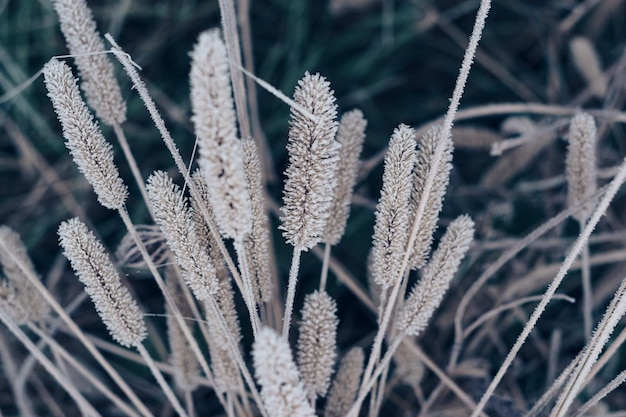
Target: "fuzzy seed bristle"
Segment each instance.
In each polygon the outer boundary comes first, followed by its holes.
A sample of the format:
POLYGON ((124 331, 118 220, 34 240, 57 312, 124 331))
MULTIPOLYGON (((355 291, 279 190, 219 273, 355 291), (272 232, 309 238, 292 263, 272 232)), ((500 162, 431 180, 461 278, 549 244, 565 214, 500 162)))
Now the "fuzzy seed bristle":
POLYGON ((362 348, 352 348, 344 357, 340 363, 339 369, 331 387, 328 397, 324 417, 344 417, 348 412, 354 403, 359 386, 364 364, 364 354, 362 348))

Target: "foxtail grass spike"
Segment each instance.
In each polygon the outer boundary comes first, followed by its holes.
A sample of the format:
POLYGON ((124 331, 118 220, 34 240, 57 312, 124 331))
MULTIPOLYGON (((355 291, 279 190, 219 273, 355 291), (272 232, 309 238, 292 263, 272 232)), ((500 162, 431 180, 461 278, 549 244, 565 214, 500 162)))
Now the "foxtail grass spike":
POLYGON ((337 245, 344 233, 350 210, 352 196, 360 165, 359 158, 362 150, 365 137, 365 130, 367 123, 361 111, 357 109, 344 114, 339 123, 337 133, 337 142, 341 145, 339 166, 337 172, 338 183, 334 195, 333 202, 324 233, 324 242, 331 245, 337 245))
POLYGON ((235 114, 226 48, 217 29, 204 32, 200 35, 192 53, 192 64, 190 76, 191 90, 192 119, 198 139, 199 155, 199 164, 205 177, 217 224, 223 237, 242 240, 252 227, 252 211, 245 173, 241 143, 237 136, 235 114))
POLYGON ((301 314, 302 318, 298 342, 297 357, 298 368, 300 372, 309 398, 313 400, 318 397, 324 397, 327 393, 336 358, 336 344, 338 320, 336 316, 336 302, 325 291, 315 291, 305 297, 304 305, 301 314))
POLYGON ((82 99, 79 92, 76 79, 74 78, 68 65, 53 58, 44 67, 44 77, 46 86, 55 111, 61 123, 66 145, 79 169, 93 188, 101 204, 110 209, 119 209, 123 207, 128 194, 127 188, 123 182, 114 163, 112 147, 105 139, 82 99))
POLYGON ((452 278, 453 278, 473 239, 474 229, 474 223, 467 215, 463 215, 451 222, 438 247, 429 262, 422 271, 421 279, 414 287, 400 312, 397 324, 398 330, 406 335, 417 336, 426 326, 435 310, 440 304, 452 278))
POLYGON ((331 207, 335 188, 337 183, 336 174, 338 166, 340 145, 335 141, 337 108, 329 82, 318 74, 311 75, 307 72, 299 82, 294 94, 294 101, 318 118, 315 121, 292 108, 287 149, 289 153, 289 164, 285 172, 286 177, 283 195, 283 205, 281 209, 281 228, 288 243, 301 250, 306 251, 321 241, 331 207))
POLYGON ((450 136, 441 137, 441 129, 435 125, 426 132, 418 143, 417 160, 414 172, 414 183, 411 195, 411 212, 414 217, 422 198, 426 198, 425 209, 415 240, 409 262, 410 269, 418 269, 424 266, 431 248, 433 240, 433 234, 437 226, 439 215, 443 206, 443 201, 449 181, 449 177, 452 166, 452 160, 453 144, 450 136), (431 170, 434 156, 439 141, 444 141, 444 148, 441 163, 438 165, 433 184, 428 195, 424 193, 425 184, 431 170))
POLYGON ((155 216, 155 220, 159 225, 168 244, 175 256, 178 263, 182 269, 184 279, 198 300, 205 300, 217 293, 218 285, 214 267, 207 252, 203 248, 197 234, 194 222, 186 200, 177 186, 165 172, 157 171, 148 178, 147 189, 149 197, 155 216))
POLYGON ((60 243, 68 260, 80 280, 85 286, 85 290, 90 296, 99 314, 114 340, 126 347, 139 346, 145 338, 147 333, 141 310, 139 306, 126 288, 122 286, 119 275, 103 246, 80 220, 74 218, 62 223, 59 228, 60 243))
POLYGON ((258 332, 258 337, 254 344, 252 353, 256 379, 261 387, 261 395, 266 409, 270 417, 312 417, 316 414, 307 401, 306 393, 302 383, 297 369, 292 357, 292 353, 288 343, 281 338, 279 334, 268 328, 263 328, 258 332))
POLYGON ((384 164, 383 184, 379 201, 376 210, 376 222, 374 228, 372 255, 372 272, 375 282, 385 289, 393 286, 396 279, 400 279, 400 272, 410 230, 409 219, 409 198, 411 193, 412 175, 415 164, 415 147, 414 130, 407 125, 401 125, 394 130, 390 140, 384 164))
POLYGON ((344 357, 341 361, 327 399, 324 417, 345 417, 355 401, 364 365, 364 354, 362 348, 352 348, 344 357))
MULTIPOLYGON (((573 117, 570 124, 566 162, 566 175, 568 186, 568 201, 569 205, 576 205, 586 200, 596 193, 597 189, 596 170, 596 138, 597 134, 595 122, 592 116, 586 113, 579 113, 573 117)), ((594 208, 594 202, 585 205, 583 209, 579 211, 575 214, 576 219, 583 222, 587 220, 594 208)))
POLYGON ((109 125, 120 124, 126 120, 126 105, 122 97, 119 85, 114 75, 114 67, 107 54, 105 46, 97 30, 91 11, 84 0, 54 0, 53 5, 59 17, 61 28, 70 52, 78 68, 81 81, 81 87, 85 94, 87 101, 101 121, 109 125))

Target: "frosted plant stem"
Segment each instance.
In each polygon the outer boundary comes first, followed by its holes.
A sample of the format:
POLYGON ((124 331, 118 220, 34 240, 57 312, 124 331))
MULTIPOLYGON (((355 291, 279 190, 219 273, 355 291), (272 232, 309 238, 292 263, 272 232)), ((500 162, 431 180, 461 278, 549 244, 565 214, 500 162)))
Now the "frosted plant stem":
POLYGON ((135 181, 138 186, 146 206, 152 218, 154 219, 154 215, 147 192, 144 179, 143 179, 135 158, 131 150, 123 130, 120 124, 116 123, 112 125, 116 136, 128 163, 132 174, 135 181))
MULTIPOLYGON (((112 44, 113 48, 111 51, 123 66, 148 111, 168 150, 172 156, 178 170, 183 176, 193 198, 199 201, 203 201, 200 193, 194 182, 189 175, 189 171, 180 154, 176 145, 161 116, 158 111, 156 106, 129 55, 124 52, 115 41, 110 34, 105 34, 105 38, 112 44)), ((241 278, 233 261, 221 238, 221 236, 208 210, 204 205, 200 205, 201 212, 218 247, 238 287, 243 294, 243 285, 241 278)))
POLYGON ((31 323, 29 323, 28 328, 32 331, 47 344, 66 361, 84 378, 112 402, 122 411, 128 415, 134 417, 138 417, 139 415, 97 378, 92 371, 88 370, 50 336, 31 323))
POLYGON ((301 255, 302 250, 296 247, 294 249, 288 283, 288 288, 283 321, 282 338, 288 342, 291 319, 295 297, 296 287, 301 255))
MULTIPOLYGON (((245 363, 231 332, 229 330, 223 314, 220 310, 214 298, 210 297, 208 301, 205 303, 208 308, 212 309, 215 317, 218 317, 220 326, 222 326, 222 330, 228 339, 228 345, 232 355, 236 360, 244 379, 250 390, 251 394, 263 417, 268 417, 267 411, 265 409, 264 405, 255 383, 245 363)), ((226 410, 228 405, 223 405, 226 410)))
POLYGON ((83 413, 92 416, 101 416, 86 399, 82 395, 77 389, 73 383, 60 373, 58 369, 35 345, 28 337, 6 313, 4 309, 0 308, 0 319, 17 339, 21 342, 46 370, 72 398, 78 405, 83 413))
POLYGON ((259 330, 260 322, 256 303, 252 288, 251 279, 251 275, 248 266, 246 249, 242 239, 237 239, 234 244, 237 254, 243 287, 242 294, 249 313, 250 320, 255 340, 259 330))
POLYGON ((219 4, 221 15, 222 26, 227 48, 229 60, 229 64, 235 102, 241 137, 245 138, 251 136, 250 120, 248 112, 244 81, 243 76, 240 71, 236 71, 236 67, 241 67, 242 63, 236 15, 234 4, 234 0, 219 0, 219 4))
POLYGON ((569 269, 582 249, 600 219, 604 214, 607 208, 626 178, 626 160, 624 160, 620 166, 615 178, 611 181, 605 194, 600 201, 587 224, 580 234, 574 245, 565 259, 558 272, 546 291, 543 298, 534 311, 529 320, 492 381, 477 406, 470 417, 476 417, 483 409, 515 357, 519 351, 541 315, 567 273, 569 269))
POLYGON ((192 392, 192 391, 188 389, 184 391, 185 400, 185 404, 189 417, 196 417, 193 401, 192 392))
MULTIPOLYGON (((590 341, 592 334, 593 325, 592 310, 592 289, 590 271, 589 249, 589 245, 587 242, 582 249, 581 257, 582 267, 581 265, 582 278, 583 310, 585 339, 590 341)), ((580 221, 580 229, 584 229, 584 222, 580 221)))
POLYGON ((431 168, 424 184, 423 195, 418 206, 399 275, 389 297, 389 301, 384 313, 377 333, 363 378, 359 396, 364 395, 363 390, 373 370, 376 359, 380 351, 386 330, 392 314, 394 305, 397 299, 402 282, 402 278, 407 267, 414 243, 426 209, 426 203, 432 190, 436 175, 442 162, 445 145, 444 138, 450 135, 453 123, 469 73, 488 13, 491 4, 490 0, 481 0, 468 46, 465 51, 459 74, 456 81, 451 101, 439 132, 440 136, 431 164, 431 168))
POLYGON ((320 281, 320 291, 324 291, 326 287, 328 273, 330 256, 331 249, 331 245, 329 243, 325 243, 324 255, 323 260, 321 276, 320 281))
POLYGON ((599 391, 590 399, 579 408, 573 416, 574 417, 580 417, 584 415, 601 400, 611 392, 620 386, 626 379, 626 369, 618 374, 615 378, 599 391))
MULTIPOLYGON (((213 376, 205 359, 197 343, 190 330, 186 324, 182 315, 171 296, 165 285, 164 281, 153 262, 138 234, 126 210, 124 209, 118 211, 129 233, 133 238, 156 283, 163 294, 176 320, 182 331, 207 378, 213 386, 215 386, 213 376)), ((216 391, 216 394, 221 404, 225 406, 225 401, 223 395, 216 391)))
POLYGON ((597 326, 593 336, 588 342, 583 352, 581 359, 576 362, 576 369, 572 374, 567 384, 563 390, 563 394, 554 409, 552 415, 560 417, 564 416, 573 402, 575 398, 582 389, 585 379, 589 374, 602 349, 608 340, 614 329, 623 316, 626 310, 626 279, 624 279, 615 294, 602 320, 597 326))
POLYGON ((160 371, 158 370, 154 361, 145 348, 141 343, 135 346, 138 351, 143 358, 146 364, 149 368, 162 390, 177 413, 182 417, 189 417, 177 398, 163 377, 160 371))
POLYGON ((23 262, 22 260, 14 256, 12 251, 6 245, 3 239, 0 239, 0 246, 3 246, 14 262, 31 283, 42 295, 61 319, 75 335, 78 339, 94 358, 102 367, 143 416, 148 417, 152 417, 152 413, 148 409, 118 373, 102 355, 58 302, 54 298, 42 283, 23 262))

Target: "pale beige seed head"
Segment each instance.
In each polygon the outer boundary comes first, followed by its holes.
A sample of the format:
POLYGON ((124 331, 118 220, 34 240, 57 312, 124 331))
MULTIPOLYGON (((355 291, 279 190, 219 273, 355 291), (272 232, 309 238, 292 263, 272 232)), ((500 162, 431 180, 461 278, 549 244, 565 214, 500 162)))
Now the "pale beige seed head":
POLYGON ((161 230, 183 273, 184 280, 191 289, 195 297, 199 300, 205 300, 217 292, 217 281, 214 268, 208 254, 203 248, 197 234, 191 213, 187 205, 187 201, 178 187, 164 171, 155 171, 148 179, 146 189, 155 215, 155 219, 161 230))
POLYGON ((396 325, 398 330, 406 335, 417 336, 426 326, 435 310, 440 304, 452 278, 456 272, 473 239, 474 229, 474 223, 467 215, 463 215, 451 222, 438 247, 427 265, 423 268, 420 281, 414 286, 401 311, 396 325))
POLYGON ((81 97, 76 82, 69 67, 62 62, 52 58, 44 67, 43 72, 46 86, 55 111, 61 123, 66 145, 79 169, 93 188, 101 204, 110 209, 121 209, 124 205, 128 192, 114 163, 112 147, 105 139, 81 97))
POLYGON ((330 213, 334 190, 337 182, 336 173, 338 165, 340 145, 335 141, 337 109, 334 96, 328 81, 318 74, 311 75, 307 72, 303 78, 299 81, 294 93, 294 101, 318 119, 314 121, 292 108, 287 148, 289 155, 289 164, 285 172, 286 178, 283 193, 283 205, 281 209, 281 228, 288 243, 298 249, 306 251, 321 241, 325 226, 330 213))
POLYGON ((259 332, 252 351, 255 374, 257 381, 261 387, 261 396, 269 417, 312 417, 316 414, 307 400, 306 393, 301 381, 298 371, 292 357, 292 353, 288 344, 280 335, 270 328, 263 328, 259 332))
POLYGON ((39 321, 47 318, 50 311, 49 305, 41 294, 29 280, 28 275, 37 276, 33 263, 28 255, 27 250, 19 235, 7 226, 0 226, 0 264, 8 282, 5 288, 5 295, 12 300, 13 310, 20 313, 18 321, 17 316, 12 317, 20 324, 39 321), (26 268, 28 272, 24 271, 22 267, 26 268))
POLYGON ((415 163, 415 147, 414 130, 407 125, 401 125, 394 130, 390 140, 384 164, 383 183, 380 198, 376 210, 376 222, 374 228, 372 255, 372 272, 375 282, 384 289, 393 286, 395 280, 400 278, 400 271, 409 233, 409 199, 411 191, 413 170, 415 163))
POLYGON ((265 201, 261 167, 255 141, 251 138, 242 139, 244 163, 251 201, 252 213, 252 229, 245 239, 246 251, 250 259, 250 272, 252 276, 253 289, 258 303, 272 301, 272 290, 270 256, 269 222, 265 205, 265 201))
POLYGON ((341 361, 337 374, 334 380, 327 399, 324 417, 343 417, 347 414, 354 403, 359 386, 362 373, 363 373, 364 355, 363 350, 357 347, 350 350, 341 361))
POLYGON ((579 36, 572 39, 569 44, 570 49, 574 64, 577 69, 589 85, 595 96, 601 99, 605 98, 608 88, 608 80, 604 73, 600 59, 596 49, 588 37, 579 36))
POLYGON ((91 54, 95 52, 102 52, 106 50, 105 46, 98 32, 91 12, 84 0, 53 0, 53 5, 59 17, 61 28, 70 52, 74 57, 82 81, 81 86, 89 104, 94 110, 101 121, 109 125, 124 123, 126 117, 126 105, 122 97, 119 85, 115 79, 113 65, 107 54, 91 54))
POLYGON ((324 291, 315 291, 305 297, 304 305, 301 312, 302 318, 297 348, 297 364, 309 398, 324 397, 328 390, 336 356, 336 344, 338 320, 336 314, 337 307, 335 301, 324 291))
MULTIPOLYGON (((566 162, 566 175, 568 186, 568 204, 573 205, 577 204, 591 197, 597 191, 596 168, 596 138, 597 134, 595 122, 592 116, 586 113, 579 113, 573 117, 570 124, 566 162)), ((586 221, 591 214, 594 208, 594 203, 591 202, 573 216, 580 221, 586 221)))
POLYGON ((365 130, 367 123, 361 111, 357 109, 346 113, 342 116, 338 127, 336 139, 341 146, 339 165, 337 172, 338 182, 335 191, 332 205, 324 233, 324 242, 333 245, 338 244, 344 233, 350 210, 351 200, 360 165, 359 160, 365 137, 365 130))
POLYGON ((450 136, 441 137, 440 127, 436 126, 429 129, 423 136, 418 144, 417 159, 414 172, 414 182, 411 194, 411 219, 415 217, 419 205, 422 199, 426 199, 424 213, 416 237, 409 262, 410 269, 420 269, 425 263, 431 248, 434 234, 448 184, 452 164, 453 144, 450 136), (432 169, 433 159, 437 147, 440 142, 444 149, 441 162, 438 166, 430 193, 425 194, 425 186, 427 178, 432 169))
MULTIPOLYGON (((199 364, 186 338, 182 329, 171 308, 170 303, 166 302, 165 305, 167 328, 167 333, 170 350, 169 361, 174 369, 173 376, 176 387, 183 392, 189 392, 194 390, 198 386, 199 370, 199 364)), ((166 286, 173 301, 183 318, 188 319, 193 317, 193 314, 176 275, 174 268, 170 266, 166 270, 166 286)), ((192 321, 188 321, 184 324, 191 330, 192 321)))
POLYGON ((243 239, 245 234, 249 232, 252 226, 252 211, 244 167, 241 143, 237 136, 235 114, 226 48, 220 37, 218 29, 202 32, 191 54, 192 61, 190 77, 191 89, 192 120, 198 137, 199 163, 206 181, 217 223, 224 238, 243 239))
POLYGON ((85 290, 90 296, 97 311, 114 340, 127 347, 140 345, 145 338, 147 333, 141 309, 129 292, 121 283, 119 276, 105 249, 92 232, 76 217, 61 224, 58 232, 64 253, 81 282, 85 285, 85 290))

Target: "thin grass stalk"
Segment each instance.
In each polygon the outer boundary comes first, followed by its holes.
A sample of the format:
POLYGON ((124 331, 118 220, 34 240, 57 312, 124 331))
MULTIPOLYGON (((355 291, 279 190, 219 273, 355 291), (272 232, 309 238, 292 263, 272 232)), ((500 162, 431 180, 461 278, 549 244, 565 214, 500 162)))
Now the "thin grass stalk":
POLYGON ((621 346, 626 340, 626 329, 625 327, 610 345, 594 365, 585 382, 587 385, 595 376, 613 356, 621 346))
POLYGON ((283 340, 288 340, 291 320, 295 296, 297 280, 302 250, 300 248, 294 247, 288 282, 288 287, 283 320, 282 334, 283 340))
MULTIPOLYGON (((451 134, 452 126, 469 73, 491 4, 491 0, 481 0, 468 46, 465 52, 459 75, 456 81, 451 101, 441 127, 440 132, 441 137, 445 137, 451 134)), ((374 362, 381 348, 385 333, 390 320, 393 307, 397 299, 402 279, 398 279, 391 292, 388 305, 382 318, 372 349, 361 387, 362 391, 374 368, 374 362)), ((412 249, 426 208, 426 198, 422 198, 417 210, 408 242, 399 278, 403 276, 404 272, 407 268, 412 249)), ((429 195, 435 181, 435 177, 442 162, 442 158, 445 148, 445 142, 440 139, 433 157, 432 165, 424 186, 424 196, 429 195)))
MULTIPOLYGON (((199 201, 202 201, 201 195, 194 183, 173 139, 156 107, 156 106, 139 74, 136 69, 134 64, 129 55, 123 51, 109 33, 104 36, 110 42, 113 47, 111 51, 123 66, 132 81, 134 86, 141 98, 174 161, 178 170, 183 176, 193 198, 199 201)), ((206 207, 201 207, 201 212, 215 240, 238 287, 243 294, 244 287, 241 278, 233 261, 221 238, 219 231, 206 207)))
MULTIPOLYGON (((11 384, 11 388, 15 399, 15 404, 20 415, 24 417, 35 417, 35 413, 33 410, 31 403, 32 403, 24 389, 24 385, 20 385, 19 376, 17 369, 17 364, 13 357, 9 348, 9 344, 4 332, 0 332, 0 361, 11 384)), ((29 356, 24 362, 28 361, 37 362, 34 357, 29 355, 29 356)), ((40 350, 40 345, 36 347, 40 350)))
POLYGON ((3 308, 0 308, 0 319, 10 331, 29 351, 47 371, 72 398, 77 404, 83 413, 93 416, 101 416, 98 412, 84 397, 78 390, 73 383, 66 378, 59 370, 35 345, 28 337, 7 314, 3 308))
MULTIPOLYGON (((102 355, 62 307, 54 298, 37 277, 28 268, 20 259, 13 257, 14 262, 19 267, 30 282, 45 299, 68 327, 113 380, 140 412, 144 417, 151 417, 152 413, 148 409, 118 373, 102 355)), ((12 257, 12 253, 6 245, 3 239, 0 239, 0 244, 12 257)))
POLYGON ((322 269, 320 281, 320 288, 319 286, 320 291, 325 290, 326 286, 327 279, 329 266, 330 254, 332 245, 328 243, 325 243, 323 259, 322 265, 322 269))
POLYGON ((133 177, 139 189, 145 204, 152 218, 154 219, 154 215, 147 192, 144 179, 143 179, 135 158, 131 150, 123 130, 119 123, 113 123, 113 128, 118 141, 121 147, 130 169, 133 177))
POLYGON ((614 178, 609 185, 605 194, 600 201, 587 224, 580 234, 572 248, 565 259, 560 269, 555 277, 546 291, 542 300, 538 305, 526 324, 522 332, 506 357, 504 361, 470 417, 476 417, 483 409, 523 344, 532 330, 570 268, 597 224, 626 178, 626 160, 624 160, 620 166, 619 170, 614 178))
POLYGON ((182 417, 189 417, 172 390, 163 377, 163 376, 156 366, 154 361, 145 348, 142 344, 138 344, 135 346, 144 360, 144 361, 157 381, 162 391, 163 391, 171 405, 172 405, 177 413, 182 417))
POLYGON ((581 390, 586 378, 615 327, 626 311, 626 279, 624 279, 615 294, 613 299, 607 309, 605 315, 602 320, 598 325, 592 339, 588 342, 580 359, 576 361, 577 364, 576 369, 571 376, 558 403, 553 410, 552 414, 558 417, 562 417, 567 412, 569 407, 573 402, 575 398, 581 390))
POLYGON ((228 53, 230 71, 241 136, 246 137, 251 137, 250 120, 248 111, 244 80, 240 71, 235 71, 237 67, 242 67, 241 55, 235 8, 233 0, 219 0, 219 4, 221 15, 221 20, 228 53))
MULTIPOLYGON (((590 260, 589 245, 588 243, 584 245, 581 254, 581 260, 582 264, 581 268, 582 280, 583 306, 583 316, 585 336, 586 340, 589 340, 592 336, 592 327, 593 323, 592 310, 593 305, 592 296, 593 298, 591 281, 590 260)), ((579 221, 580 229, 584 229, 584 221, 579 221)))
POLYGON ((52 348, 55 353, 60 355, 61 358, 66 361, 84 378, 122 411, 128 415, 134 417, 138 417, 139 415, 136 411, 131 408, 96 377, 92 371, 88 370, 50 336, 31 323, 26 326, 32 331, 41 339, 52 348))
POLYGON ((243 276, 249 278, 243 279, 244 291, 245 289, 244 298, 248 310, 253 333, 255 340, 258 333, 260 325, 260 321, 257 308, 257 303, 256 303, 253 291, 251 277, 248 266, 246 248, 242 239, 235 239, 235 245, 239 266, 243 276))
POLYGON ((580 407, 572 417, 581 417, 586 414, 589 410, 595 406, 605 397, 610 393, 619 387, 626 379, 626 370, 621 372, 612 380, 585 403, 580 407))
MULTIPOLYGON (((163 294, 170 308, 198 361, 207 378, 213 381, 213 376, 207 363, 194 337, 191 333, 188 327, 184 321, 183 317, 166 287, 163 279, 158 271, 146 249, 138 235, 134 225, 131 220, 126 210, 123 209, 118 211, 128 231, 135 241, 147 265, 159 288, 163 294)), ((216 392, 218 399, 222 405, 225 405, 225 400, 221 394, 216 392)))

